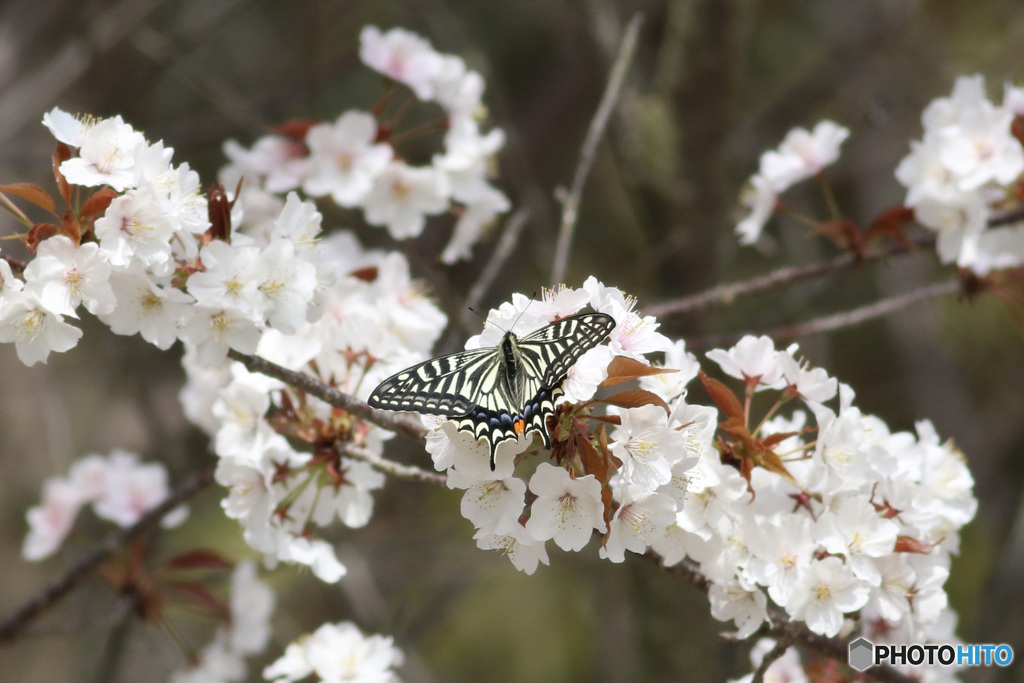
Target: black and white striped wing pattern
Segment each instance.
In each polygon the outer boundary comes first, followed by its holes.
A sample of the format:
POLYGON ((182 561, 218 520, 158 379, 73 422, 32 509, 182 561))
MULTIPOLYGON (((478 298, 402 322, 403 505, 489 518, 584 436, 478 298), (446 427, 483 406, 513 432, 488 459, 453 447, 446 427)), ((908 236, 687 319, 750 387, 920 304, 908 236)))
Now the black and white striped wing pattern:
POLYGON ((492 470, 497 445, 534 431, 540 434, 546 446, 551 446, 546 426, 547 417, 553 413, 568 371, 581 355, 606 339, 614 324, 612 317, 599 313, 572 316, 555 322, 520 339, 511 333, 507 333, 498 347, 465 351, 435 358, 405 370, 382 382, 372 393, 368 402, 372 407, 446 416, 456 421, 458 429, 489 441, 492 470))

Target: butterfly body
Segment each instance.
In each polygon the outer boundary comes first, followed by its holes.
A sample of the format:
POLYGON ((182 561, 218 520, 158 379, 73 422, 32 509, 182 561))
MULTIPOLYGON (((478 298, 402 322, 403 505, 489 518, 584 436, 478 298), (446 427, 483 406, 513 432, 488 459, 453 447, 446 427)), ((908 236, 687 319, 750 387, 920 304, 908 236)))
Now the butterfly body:
POLYGON ((407 369, 385 380, 371 394, 368 403, 371 407, 446 416, 454 420, 458 429, 489 441, 491 470, 498 444, 535 432, 539 433, 546 447, 551 447, 545 420, 555 412, 555 402, 563 392, 562 387, 570 367, 587 351, 604 341, 615 324, 610 316, 600 313, 588 313, 563 318, 521 338, 510 332, 506 333, 497 347, 463 351, 432 359, 407 369))

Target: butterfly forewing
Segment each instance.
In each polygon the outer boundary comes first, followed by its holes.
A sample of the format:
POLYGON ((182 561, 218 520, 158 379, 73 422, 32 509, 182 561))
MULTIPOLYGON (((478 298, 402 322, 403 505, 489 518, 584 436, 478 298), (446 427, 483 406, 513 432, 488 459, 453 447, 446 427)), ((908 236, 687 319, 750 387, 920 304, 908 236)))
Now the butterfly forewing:
POLYGON ((367 400, 372 407, 449 416, 456 420, 457 428, 489 441, 492 470, 497 444, 535 431, 540 434, 546 447, 550 445, 546 424, 547 417, 552 414, 569 370, 582 354, 600 344, 614 327, 614 320, 606 314, 592 313, 563 318, 518 340, 510 332, 499 347, 461 352, 435 358, 405 370, 382 382, 367 400), (502 348, 507 345, 509 360, 502 348))

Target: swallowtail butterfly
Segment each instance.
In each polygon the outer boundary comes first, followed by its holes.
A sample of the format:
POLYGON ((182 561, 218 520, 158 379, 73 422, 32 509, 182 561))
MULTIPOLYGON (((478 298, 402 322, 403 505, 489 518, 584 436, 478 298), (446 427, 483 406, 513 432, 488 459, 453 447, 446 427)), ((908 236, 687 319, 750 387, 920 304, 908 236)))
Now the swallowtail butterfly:
POLYGON ((491 470, 495 469, 495 455, 498 444, 534 432, 539 433, 546 448, 551 446, 545 421, 554 413, 556 400, 563 392, 562 386, 572 365, 585 353, 605 340, 616 323, 610 316, 602 313, 585 313, 558 320, 520 339, 511 332, 506 333, 498 347, 469 350, 438 357, 406 369, 382 382, 369 396, 368 405, 377 408, 446 416, 455 421, 458 429, 489 441, 491 470))

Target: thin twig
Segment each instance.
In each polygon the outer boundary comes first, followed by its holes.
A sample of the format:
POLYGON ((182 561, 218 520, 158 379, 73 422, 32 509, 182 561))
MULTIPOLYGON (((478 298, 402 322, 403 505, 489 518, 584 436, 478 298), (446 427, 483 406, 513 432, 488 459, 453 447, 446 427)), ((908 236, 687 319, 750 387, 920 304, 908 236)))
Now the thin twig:
POLYGON ((768 652, 764 656, 761 662, 754 673, 751 683, 764 683, 766 673, 768 669, 772 664, 783 656, 792 644, 788 637, 777 641, 774 647, 768 652))
POLYGON ((513 252, 517 244, 529 217, 529 211, 524 207, 519 209, 505 222, 505 226, 501 236, 488 262, 471 288, 466 298, 467 310, 463 311, 462 318, 463 326, 468 326, 472 324, 473 318, 468 309, 478 307, 507 260, 513 252))
MULTIPOLYGON (((872 319, 884 316, 922 301, 963 292, 963 285, 958 278, 929 285, 907 293, 880 300, 874 303, 855 309, 819 318, 795 325, 782 327, 762 333, 775 340, 782 340, 822 333, 853 326, 872 319)), ((716 335, 687 340, 688 347, 699 348, 730 346, 747 334, 716 335)))
POLYGON ((784 285, 857 267, 865 263, 881 260, 894 255, 909 252, 913 249, 927 249, 935 244, 935 234, 926 234, 911 240, 910 246, 897 242, 869 251, 862 256, 847 254, 822 262, 783 268, 764 275, 745 281, 720 285, 700 293, 677 300, 645 307, 645 314, 661 317, 685 313, 712 306, 730 304, 739 297, 759 293, 784 285))
POLYGON ((579 203, 587 178, 596 158, 596 150, 618 98, 635 51, 639 30, 643 21, 643 15, 639 13, 634 15, 626 29, 604 93, 581 148, 580 157, 569 191, 562 200, 562 217, 552 270, 552 287, 564 281, 573 234, 577 221, 579 203))
POLYGON ((374 468, 383 473, 398 478, 411 481, 417 481, 445 486, 448 478, 444 475, 416 467, 402 464, 382 458, 369 450, 347 444, 341 449, 344 455, 366 462, 374 468))
POLYGON ((186 500, 212 483, 215 466, 211 464, 196 472, 174 489, 164 501, 144 514, 132 525, 109 535, 92 550, 73 565, 57 580, 0 621, 0 644, 10 642, 34 620, 66 595, 107 558, 134 539, 146 533, 160 522, 167 514, 176 509, 186 500))
POLYGON ((375 409, 363 402, 322 382, 306 373, 290 370, 258 356, 247 355, 231 350, 228 355, 232 359, 242 363, 248 370, 276 378, 293 387, 318 398, 335 407, 341 408, 354 416, 393 432, 422 443, 426 439, 427 430, 420 425, 389 412, 375 409))

